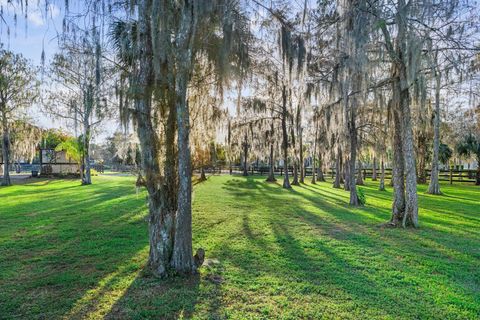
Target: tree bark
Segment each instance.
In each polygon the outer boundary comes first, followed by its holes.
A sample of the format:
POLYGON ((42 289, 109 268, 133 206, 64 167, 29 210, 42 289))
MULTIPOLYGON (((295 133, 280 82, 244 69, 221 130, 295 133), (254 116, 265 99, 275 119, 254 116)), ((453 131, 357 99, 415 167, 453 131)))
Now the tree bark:
POLYGON ((203 163, 201 167, 200 181, 204 181, 207 180, 205 172, 205 167, 204 169, 203 163))
POLYGON ((304 169, 303 147, 303 131, 301 127, 299 130, 299 155, 300 163, 299 167, 300 171, 300 183, 304 183, 304 178, 305 174, 304 169))
POLYGON ((266 181, 271 182, 275 182, 276 180, 275 176, 274 175, 274 145, 272 142, 270 145, 269 168, 269 174, 266 180, 266 181))
POLYGON ((420 184, 425 184, 427 180, 426 177, 426 153, 427 153, 425 132, 421 132, 424 130, 421 130, 417 139, 418 141, 417 147, 418 155, 418 173, 417 182, 420 184))
POLYGON ((325 182, 326 181, 323 173, 323 160, 320 148, 319 147, 318 160, 318 168, 317 181, 321 182, 325 182))
POLYGON ((376 155, 374 155, 373 159, 372 176, 372 181, 377 181, 377 166, 376 155))
MULTIPOLYGON (((394 191, 394 197, 392 209, 392 215, 390 223, 395 226, 399 226, 402 222, 405 209, 405 188, 404 165, 402 133, 399 110, 394 110, 393 113, 394 121, 393 156, 392 180, 394 191)), ((394 99, 397 98, 395 94, 394 99)))
MULTIPOLYGON (((351 186, 350 182, 351 180, 350 161, 347 157, 344 162, 344 167, 343 165, 344 171, 344 177, 345 175, 344 182, 344 190, 346 191, 350 191, 351 186)), ((353 171, 353 178, 355 181, 355 177, 354 172, 356 171, 353 171)))
POLYGON ((3 129, 2 144, 2 149, 3 171, 3 177, 1 185, 4 186, 11 186, 11 180, 9 172, 10 154, 10 137, 8 125, 7 116, 5 110, 2 113, 2 125, 3 129))
MULTIPOLYGON (((191 159, 189 137, 190 128, 189 121, 189 111, 186 99, 186 92, 188 80, 185 74, 177 74, 176 85, 177 100, 176 104, 178 129, 178 170, 179 176, 178 185, 177 208, 175 223, 174 249, 171 263, 173 268, 178 272, 183 273, 191 273, 195 271, 195 267, 193 262, 192 239, 191 193, 191 159)), ((185 68, 183 73, 187 72, 188 68, 185 68)))
POLYGON ((385 171, 383 155, 382 154, 381 163, 381 172, 379 188, 380 191, 385 191, 385 171))
POLYGON ((363 170, 362 164, 360 160, 358 162, 357 182, 356 185, 364 185, 363 174, 362 170, 363 170))
MULTIPOLYGON (((347 126, 349 141, 350 150, 349 159, 346 159, 345 164, 345 179, 344 188, 346 191, 350 191, 350 205, 358 206, 358 197, 356 189, 355 168, 358 138, 357 136, 356 121, 356 102, 357 97, 355 96, 349 98, 348 94, 344 93, 344 104, 345 112, 347 115, 347 126)), ((355 77, 356 83, 360 80, 359 77, 355 77)), ((353 74, 352 70, 350 70, 349 74, 353 74)), ((356 85, 354 85, 354 89, 356 89, 356 85)))
POLYGON ((409 6, 404 0, 399 0, 397 4, 395 20, 397 29, 395 43, 395 48, 391 40, 390 35, 385 24, 380 26, 384 35, 387 49, 389 54, 392 59, 392 99, 395 128, 394 139, 394 183, 395 193, 391 220, 390 224, 397 226, 401 220, 402 227, 410 224, 417 228, 418 224, 418 208, 416 172, 413 135, 409 102, 409 84, 407 74, 407 64, 409 59, 407 49, 408 31, 406 22, 409 6))
POLYGON ((339 188, 341 187, 340 182, 341 184, 341 169, 340 158, 342 157, 342 153, 340 147, 338 147, 337 151, 337 155, 335 165, 335 178, 333 186, 335 188, 339 188))
POLYGON ((434 123, 434 130, 433 153, 432 164, 430 181, 429 186, 427 193, 432 194, 439 195, 441 194, 439 182, 439 159, 440 131, 440 94, 441 76, 440 72, 436 69, 435 76, 436 81, 435 92, 435 100, 434 123))
POLYGON ((312 178, 311 182, 312 184, 316 184, 316 153, 317 147, 318 129, 318 125, 319 124, 315 123, 315 129, 314 146, 313 151, 312 156, 313 154, 312 161, 312 178))
POLYGON ((248 139, 247 134, 246 132, 244 136, 243 149, 244 161, 243 172, 243 176, 248 176, 248 139))
POLYGON ((189 136, 190 130, 189 109, 187 101, 187 88, 190 77, 192 63, 193 39, 195 32, 194 9, 194 2, 186 2, 182 12, 180 25, 176 41, 176 62, 177 72, 175 80, 176 106, 177 117, 178 171, 178 176, 177 213, 176 212, 174 243, 173 254, 171 264, 177 273, 188 274, 195 272, 196 268, 193 258, 192 243, 192 209, 191 158, 189 136))
POLYGON ((478 153, 476 157, 477 159, 477 166, 476 177, 476 181, 475 185, 480 185, 480 156, 478 153))
POLYGON ((287 106, 286 87, 287 86, 283 85, 282 96, 282 120, 281 118, 282 126, 282 145, 284 165, 284 175, 283 188, 288 188, 286 189, 292 188, 289 181, 288 164, 288 135, 286 123, 288 115, 287 110, 287 106))
MULTIPOLYGON (((409 101, 409 96, 408 87, 403 87, 401 94, 401 105, 403 113, 403 147, 405 170, 406 199, 405 214, 403 217, 402 226, 405 227, 410 224, 414 227, 418 227, 418 206, 417 181, 413 132, 412 128, 409 101)), ((404 69, 402 73, 404 74, 406 80, 406 70, 404 69)))
POLYGON ((145 184, 148 194, 149 220, 149 239, 150 247, 148 265, 154 274, 161 277, 167 276, 173 251, 174 223, 176 206, 175 187, 171 182, 175 167, 172 168, 172 153, 169 144, 174 145, 173 140, 175 129, 175 115, 174 108, 171 108, 167 125, 166 140, 167 149, 166 154, 166 176, 164 181, 161 176, 158 155, 159 140, 153 126, 152 117, 152 95, 153 77, 152 58, 153 54, 152 49, 150 22, 151 0, 140 0, 138 4, 140 18, 138 24, 138 37, 139 45, 138 52, 139 66, 134 77, 134 84, 138 89, 138 93, 134 97, 134 105, 135 109, 134 118, 140 145, 142 169, 145 179, 145 184))
POLYGON ((294 124, 292 120, 292 128, 291 130, 292 140, 293 158, 293 179, 291 184, 294 185, 299 185, 298 172, 298 158, 296 144, 295 138, 296 140, 295 133, 293 128, 294 124))
POLYGON ((85 185, 90 185, 91 183, 91 176, 90 155, 90 129, 89 118, 87 115, 85 121, 84 119, 84 124, 83 143, 84 163, 85 173, 82 180, 82 184, 85 185))

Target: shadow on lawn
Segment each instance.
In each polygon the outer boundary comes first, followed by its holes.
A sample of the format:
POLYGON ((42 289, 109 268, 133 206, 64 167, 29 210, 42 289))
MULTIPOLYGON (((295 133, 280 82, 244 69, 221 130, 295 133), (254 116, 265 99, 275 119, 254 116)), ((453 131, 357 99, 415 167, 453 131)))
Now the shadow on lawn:
MULTIPOLYGON (((12 247, 2 252, 5 262, 20 255, 22 263, 18 274, 13 270, 19 266, 7 264, 7 273, 12 275, 9 283, 18 285, 31 294, 27 297, 15 297, 15 290, 4 292, 2 296, 13 300, 6 314, 25 316, 30 310, 24 309, 32 304, 44 307, 47 312, 35 311, 48 319, 59 314, 49 314, 48 308, 64 310, 63 318, 96 318, 117 319, 140 318, 191 318, 199 313, 208 315, 212 318, 225 318, 224 284, 234 272, 241 272, 243 282, 237 294, 247 294, 249 283, 257 283, 267 293, 270 287, 265 275, 278 281, 290 291, 274 293, 294 300, 296 294, 303 296, 312 295, 352 309, 362 308, 379 317, 419 317, 426 314, 435 317, 433 310, 445 311, 448 306, 439 306, 436 294, 423 287, 419 290, 417 277, 435 277, 423 268, 422 257, 425 252, 439 261, 438 273, 455 259, 467 265, 468 254, 461 252, 460 245, 441 242, 446 233, 435 229, 403 230, 382 229, 374 227, 389 218, 389 209, 381 206, 358 208, 349 208, 347 194, 340 190, 328 191, 314 185, 307 185, 291 190, 282 189, 279 183, 271 184, 259 179, 238 177, 228 180, 222 185, 227 197, 244 200, 236 216, 220 217, 210 228, 237 219, 240 236, 234 240, 220 243, 206 257, 219 257, 221 262, 212 262, 203 267, 202 274, 186 278, 176 278, 159 281, 144 268, 149 252, 144 206, 139 207, 140 200, 128 196, 130 186, 103 187, 82 198, 73 198, 58 211, 52 210, 51 205, 35 208, 37 214, 32 217, 26 215, 31 204, 17 204, 12 207, 18 212, 22 212, 21 221, 6 221, 27 228, 51 225, 47 232, 8 237, 11 241, 1 243, 0 249, 12 247), (247 210, 254 207, 265 208, 262 212, 247 210), (312 206, 322 212, 318 214, 311 211, 312 206), (409 299, 399 298, 399 293, 409 299), (258 225, 266 225, 265 231, 258 225)), ((475 296, 475 286, 471 290, 465 287, 464 279, 451 278, 447 273, 443 295, 462 290, 470 292, 469 297, 475 296)), ((420 197, 421 201, 439 212, 451 199, 420 197)), ((391 197, 391 192, 381 193, 367 187, 367 197, 376 197, 384 201, 391 197)), ((421 216, 430 225, 445 224, 445 220, 435 217, 421 216)), ((61 188, 66 195, 74 194, 76 186, 61 188)), ((46 200, 55 201, 55 195, 50 196, 45 192, 46 200)), ((478 220, 470 215, 472 223, 478 220)), ((5 265, 0 258, 0 266, 5 265)))
MULTIPOLYGON (((265 275, 276 279, 287 288, 291 285, 301 292, 278 292, 291 299, 295 299, 295 294, 320 296, 340 305, 355 309, 359 307, 378 317, 417 317, 427 314, 435 318, 434 310, 448 311, 447 307, 438 306, 435 293, 419 291, 416 275, 426 274, 420 266, 425 245, 431 249, 431 254, 441 259, 441 263, 449 264, 459 248, 440 247, 437 242, 444 234, 439 231, 437 237, 428 236, 421 230, 386 230, 375 227, 389 218, 389 208, 378 206, 351 209, 342 191, 330 192, 311 185, 302 185, 307 192, 282 189, 279 183, 269 184, 254 178, 233 178, 222 184, 229 197, 247 199, 239 205, 239 216, 228 219, 240 219, 240 238, 222 243, 215 249, 207 253, 207 257, 218 257, 225 264, 242 273, 243 284, 238 299, 249 299, 241 295, 248 292, 249 283, 257 283, 266 293, 270 288, 265 275), (251 213, 249 209, 255 207, 266 208, 261 217, 251 213), (313 213, 308 208, 312 205, 321 210, 321 215, 313 213), (259 223, 265 223, 269 226, 267 232, 258 228, 259 223), (399 292, 410 298, 404 299, 399 297, 399 292), (280 204, 281 208, 272 207, 280 204)), ((177 278, 160 281, 142 269, 124 292, 117 298, 105 317, 109 319, 130 318, 189 318, 207 313, 210 318, 222 318, 226 316, 222 313, 225 306, 223 282, 230 280, 223 278, 223 265, 207 266, 201 275, 185 279, 177 278)), ((463 280, 448 278, 449 287, 443 290, 453 294, 457 290, 465 290, 463 280)), ((392 195, 388 193, 379 193, 379 200, 386 200, 392 195)), ((442 222, 433 218, 421 217, 433 224, 442 222)), ((221 218, 210 227, 229 222, 221 218)))
POLYGON ((202 311, 208 314, 213 319, 225 317, 221 314, 222 296, 223 269, 221 265, 209 265, 207 259, 207 265, 201 268, 208 270, 202 273, 202 275, 198 274, 187 277, 174 277, 161 280, 151 274, 148 269, 142 270, 128 288, 116 302, 105 316, 105 319, 125 319, 138 318, 161 319, 188 319, 193 317, 197 304, 202 305, 202 311))
POLYGON ((120 184, 115 188, 103 187, 101 183, 82 189, 82 194, 74 191, 81 187, 61 184, 57 186, 51 183, 48 190, 32 185, 23 186, 12 196, 19 196, 22 201, 12 202, 7 206, 8 210, 2 217, 2 240, 0 244, 0 312, 12 318, 40 318, 49 319, 58 318, 62 313, 71 314, 73 318, 86 312, 85 306, 92 306, 92 301, 100 299, 132 272, 136 272, 144 259, 142 251, 146 244, 146 231, 143 217, 144 205, 132 196, 130 184, 120 184), (121 264, 128 260, 136 267, 121 264), (34 195, 25 197, 31 191, 34 195))
MULTIPOLYGON (((453 259, 468 266, 472 264, 472 257, 462 251, 465 239, 458 243, 445 243, 442 239, 447 233, 425 226, 418 230, 385 230, 374 227, 389 218, 389 212, 383 207, 350 208, 347 203, 348 197, 334 190, 330 193, 317 187, 302 185, 309 193, 282 189, 279 185, 269 184, 254 178, 248 178, 244 181, 235 178, 227 182, 223 188, 235 197, 248 198, 258 206, 268 208, 275 213, 264 213, 275 238, 274 243, 268 243, 255 236, 250 220, 255 217, 242 216, 242 230, 249 242, 245 248, 259 247, 259 253, 276 251, 282 262, 272 265, 262 264, 262 257, 253 254, 249 248, 240 253, 237 245, 234 249, 227 245, 221 249, 221 255, 226 256, 238 267, 254 278, 258 274, 258 270, 281 277, 286 281, 301 281, 310 284, 324 285, 330 283, 335 289, 340 291, 337 298, 358 301, 382 315, 399 316, 395 311, 404 310, 412 310, 410 315, 429 313, 434 317, 435 293, 428 295, 419 294, 417 284, 412 275, 433 276, 422 268, 422 256, 426 254, 440 265, 449 265, 453 259), (422 303, 414 308, 412 302, 400 300, 394 290, 396 285, 401 287, 402 293, 422 303), (314 214, 308 209, 311 204, 322 211, 322 215, 314 214), (292 222, 294 216, 307 225, 300 228, 292 222), (308 232, 313 235, 304 239, 302 232, 308 232), (271 208, 281 200, 281 208, 271 208), (383 272, 378 278, 374 275, 379 271, 383 272), (378 210, 387 211, 379 215, 378 210), (387 290, 386 284, 393 286, 387 290), (403 308, 398 308, 398 304, 403 304, 403 308), (288 192, 290 197, 284 196, 288 192), (235 255, 229 254, 233 250, 235 255), (251 272, 254 265, 255 272, 251 272), (303 198, 307 201, 298 201, 303 198)), ((451 295, 458 290, 470 290, 469 303, 474 304, 475 288, 468 289, 470 279, 448 275, 447 279, 442 280, 450 284, 447 290, 451 295)), ((440 217, 423 216, 420 218, 431 226, 446 224, 440 217)), ((428 199, 421 195, 421 202, 433 206, 438 199, 428 199)), ((429 270, 442 273, 442 267, 435 265, 429 270)), ((385 200, 389 198, 385 193, 381 193, 380 199, 385 200)), ((453 227, 457 232, 465 226, 453 227)), ((321 290, 323 288, 310 288, 309 290, 321 290)), ((445 206, 444 202, 434 206, 445 206)), ((468 225, 473 231, 474 225, 468 225)), ((329 292, 323 292, 327 297, 329 292)))

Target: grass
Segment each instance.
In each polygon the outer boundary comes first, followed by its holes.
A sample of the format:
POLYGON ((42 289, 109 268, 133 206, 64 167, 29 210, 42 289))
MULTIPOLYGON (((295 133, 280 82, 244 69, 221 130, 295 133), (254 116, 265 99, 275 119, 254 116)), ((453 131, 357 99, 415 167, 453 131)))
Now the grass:
POLYGON ((367 201, 366 207, 354 209, 348 206, 348 192, 332 188, 330 183, 306 184, 288 191, 275 184, 264 183, 262 178, 215 176, 194 187, 194 248, 205 248, 208 260, 199 275, 186 279, 157 280, 144 270, 148 250, 145 193, 136 194, 133 177, 99 176, 92 186, 81 187, 78 181, 46 180, 0 189, 0 319, 145 319, 180 318, 221 319, 225 318, 254 319, 478 319, 480 315, 480 188, 469 185, 442 185, 443 197, 424 194, 426 186, 419 186, 421 229, 385 229, 377 226, 389 219, 392 192, 377 192, 377 184, 369 181, 363 188, 367 201))

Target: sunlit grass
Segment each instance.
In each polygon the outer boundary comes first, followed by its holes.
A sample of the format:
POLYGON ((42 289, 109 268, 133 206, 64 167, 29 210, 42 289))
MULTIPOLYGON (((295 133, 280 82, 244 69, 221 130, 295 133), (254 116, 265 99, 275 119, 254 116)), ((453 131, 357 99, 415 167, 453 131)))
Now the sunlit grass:
POLYGON ((368 204, 361 208, 349 208, 347 191, 331 188, 331 183, 307 184, 289 191, 276 184, 264 183, 263 178, 216 176, 194 187, 194 248, 205 248, 208 259, 199 276, 183 279, 158 280, 144 270, 148 252, 145 193, 136 194, 133 177, 96 177, 93 186, 81 187, 78 181, 44 181, 0 189, 0 319, 20 319, 177 318, 286 318, 391 319, 477 319, 480 313, 480 188, 469 185, 442 185, 443 196, 425 195, 426 186, 419 186, 420 230, 385 229, 378 226, 389 219, 392 193, 377 191, 378 185, 369 181, 363 188, 368 204))

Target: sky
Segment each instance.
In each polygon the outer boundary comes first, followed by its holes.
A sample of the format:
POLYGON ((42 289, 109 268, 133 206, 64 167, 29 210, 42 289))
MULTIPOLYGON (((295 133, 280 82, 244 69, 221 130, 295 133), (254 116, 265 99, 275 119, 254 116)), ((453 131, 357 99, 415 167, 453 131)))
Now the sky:
MULTIPOLYGON (((48 1, 49 8, 46 15, 45 4, 45 0, 32 0, 28 1, 27 18, 22 11, 21 5, 15 1, 7 0, 0 0, 0 8, 3 19, 0 23, 0 43, 2 43, 4 48, 21 54, 28 59, 36 66, 41 66, 42 56, 42 48, 45 54, 45 65, 47 67, 53 56, 58 50, 58 36, 62 31, 62 24, 65 11, 64 8, 64 1, 48 1), (15 23, 15 14, 17 17, 15 23)), ((37 104, 32 106, 29 117, 31 118, 34 124, 44 128, 61 128, 73 134, 72 130, 63 120, 53 119, 42 111, 42 106, 37 104)), ((93 137, 93 141, 99 143, 109 136, 120 127, 116 120, 106 122, 101 127, 100 131, 93 137)), ((82 1, 70 1, 70 13, 73 10, 81 10, 82 1)), ((38 77, 42 79, 42 74, 39 73, 38 77)))

